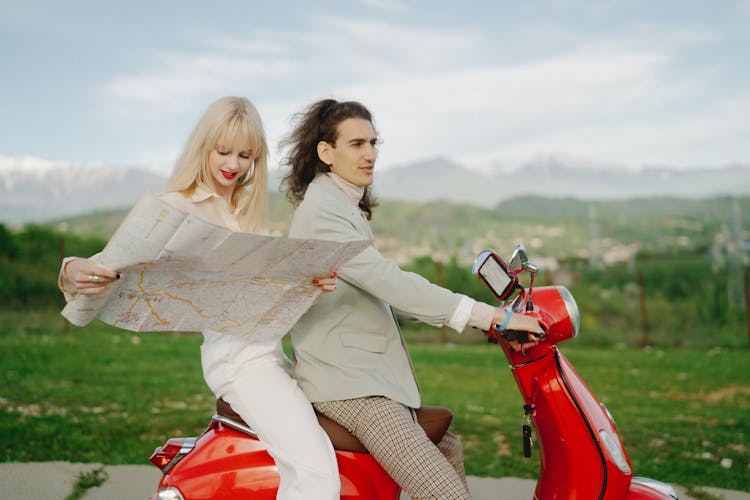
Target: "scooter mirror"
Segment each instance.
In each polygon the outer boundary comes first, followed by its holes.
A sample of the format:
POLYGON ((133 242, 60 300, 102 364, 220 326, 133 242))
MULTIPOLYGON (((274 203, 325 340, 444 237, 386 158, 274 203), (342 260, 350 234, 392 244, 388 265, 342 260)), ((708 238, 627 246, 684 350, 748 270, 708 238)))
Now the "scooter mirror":
POLYGON ((478 276, 480 279, 499 300, 503 300, 511 294, 518 284, 518 278, 511 275, 505 262, 492 250, 484 250, 477 256, 472 269, 472 273, 478 276))
POLYGON ((508 267, 511 273, 516 275, 524 269, 524 265, 528 263, 528 255, 525 248, 522 244, 518 244, 515 248, 512 254, 508 267))

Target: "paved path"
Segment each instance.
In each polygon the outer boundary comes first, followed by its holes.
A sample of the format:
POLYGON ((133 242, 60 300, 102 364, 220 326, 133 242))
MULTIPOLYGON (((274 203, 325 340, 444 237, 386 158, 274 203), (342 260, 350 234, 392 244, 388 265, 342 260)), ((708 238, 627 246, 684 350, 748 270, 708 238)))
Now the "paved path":
MULTIPOLYGON (((40 463, 0 463, 0 500, 64 500, 73 490, 79 474, 99 468, 102 464, 86 464, 63 462, 44 462, 40 463)), ((90 489, 84 496, 83 500, 120 500, 149 499, 153 493, 161 475, 155 467, 146 465, 104 466, 109 478, 102 486, 90 489)), ((491 478, 469 477, 468 482, 474 500, 528 500, 532 498, 535 485, 535 480, 511 478, 491 478)), ((750 493, 739 492, 705 487, 705 491, 725 500, 750 500, 750 493)), ((676 487, 681 500, 694 500, 686 495, 684 488, 676 487)), ((402 494, 402 500, 407 500, 406 496, 402 494)))

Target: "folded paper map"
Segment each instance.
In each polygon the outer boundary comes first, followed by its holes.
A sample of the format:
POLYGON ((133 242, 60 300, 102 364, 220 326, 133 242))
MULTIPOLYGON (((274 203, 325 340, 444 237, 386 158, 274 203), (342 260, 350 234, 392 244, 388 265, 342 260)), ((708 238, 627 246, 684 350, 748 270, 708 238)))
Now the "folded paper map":
POLYGON ((276 339, 286 333, 322 292, 311 280, 329 275, 367 247, 372 241, 342 243, 329 241, 292 239, 234 232, 178 210, 151 194, 146 194, 137 202, 101 253, 91 258, 101 265, 119 272, 123 276, 97 295, 78 295, 66 305, 61 314, 72 323, 81 326, 97 318, 109 324, 131 331, 192 331, 213 330, 230 334, 276 339))

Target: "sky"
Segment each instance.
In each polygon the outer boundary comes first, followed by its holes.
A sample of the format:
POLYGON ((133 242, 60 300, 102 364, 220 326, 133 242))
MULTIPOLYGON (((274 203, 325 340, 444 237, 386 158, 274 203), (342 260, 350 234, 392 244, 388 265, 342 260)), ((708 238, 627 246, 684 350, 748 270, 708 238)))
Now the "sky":
POLYGON ((277 164, 279 139, 289 130, 291 117, 317 99, 360 100, 372 110, 381 140, 379 167, 389 168, 441 156, 473 169, 514 168, 534 160, 564 158, 581 164, 621 168, 664 166, 675 168, 750 165, 750 0, 684 1, 635 0, 443 1, 371 0, 325 1, 176 1, 0 0, 0 158, 34 157, 51 162, 142 167, 167 173, 195 122, 211 102, 224 95, 246 95, 260 110, 277 164))

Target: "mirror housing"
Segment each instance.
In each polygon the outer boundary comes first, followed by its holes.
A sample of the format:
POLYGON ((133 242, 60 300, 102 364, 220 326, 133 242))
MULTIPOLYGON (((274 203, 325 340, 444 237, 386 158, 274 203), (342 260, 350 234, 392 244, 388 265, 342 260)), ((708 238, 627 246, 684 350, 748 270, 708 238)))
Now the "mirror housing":
POLYGON ((498 300, 505 300, 515 289, 518 285, 518 279, 517 275, 510 272, 508 267, 502 259, 492 250, 483 250, 476 258, 471 272, 479 278, 498 300))
POLYGON ((508 268, 511 274, 517 275, 524 269, 525 265, 529 262, 527 253, 525 248, 523 244, 518 244, 514 249, 509 262, 508 268))

